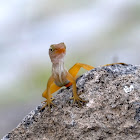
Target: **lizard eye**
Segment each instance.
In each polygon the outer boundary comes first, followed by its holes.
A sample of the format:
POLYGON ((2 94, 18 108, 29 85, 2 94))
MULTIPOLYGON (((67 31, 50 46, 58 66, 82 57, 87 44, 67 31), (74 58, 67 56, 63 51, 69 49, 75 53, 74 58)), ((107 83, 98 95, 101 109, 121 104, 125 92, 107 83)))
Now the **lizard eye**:
POLYGON ((54 48, 50 47, 49 50, 51 53, 54 51, 54 48))
POLYGON ((52 52, 53 52, 53 49, 52 48, 48 49, 52 52))
POLYGON ((49 49, 49 50, 51 53, 55 50, 54 45, 51 45, 49 49))

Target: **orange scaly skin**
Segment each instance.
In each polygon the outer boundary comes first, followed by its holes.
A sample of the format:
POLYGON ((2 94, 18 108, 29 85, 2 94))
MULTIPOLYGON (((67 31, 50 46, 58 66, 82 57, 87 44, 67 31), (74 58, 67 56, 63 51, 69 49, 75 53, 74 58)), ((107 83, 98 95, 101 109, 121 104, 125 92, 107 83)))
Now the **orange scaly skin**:
POLYGON ((68 87, 72 85, 73 87, 73 97, 71 99, 75 100, 73 101, 79 103, 80 101, 85 102, 79 97, 77 93, 76 82, 76 76, 80 69, 82 67, 87 70, 90 70, 94 68, 94 67, 91 66, 86 64, 77 63, 71 68, 70 68, 68 72, 64 66, 64 57, 66 53, 66 47, 64 43, 58 43, 60 44, 55 44, 51 45, 49 50, 49 54, 52 64, 52 74, 48 81, 46 90, 45 90, 42 95, 45 99, 46 97, 46 101, 43 102, 46 102, 45 106, 43 107, 44 109, 47 105, 50 108, 51 105, 55 105, 51 102, 53 101, 52 94, 53 93, 59 89, 64 86, 68 87))
MULTIPOLYGON (((42 95, 42 96, 47 99, 43 102, 46 102, 45 106, 42 109, 48 106, 50 110, 50 106, 53 105, 55 105, 51 102, 55 99, 52 98, 52 94, 59 89, 64 86, 68 87, 72 85, 73 91, 73 97, 70 99, 72 99, 79 104, 80 101, 85 102, 85 101, 80 98, 77 93, 76 82, 76 76, 79 71, 81 67, 87 70, 90 70, 94 68, 94 67, 91 66, 86 64, 77 63, 71 68, 70 68, 68 72, 64 66, 64 57, 66 53, 66 47, 64 43, 58 43, 60 44, 55 44, 51 45, 49 50, 49 54, 52 64, 52 74, 48 81, 46 90, 44 91, 42 95)), ((123 63, 112 63, 114 64, 109 64, 103 66, 107 66, 117 64, 125 64, 123 63)))

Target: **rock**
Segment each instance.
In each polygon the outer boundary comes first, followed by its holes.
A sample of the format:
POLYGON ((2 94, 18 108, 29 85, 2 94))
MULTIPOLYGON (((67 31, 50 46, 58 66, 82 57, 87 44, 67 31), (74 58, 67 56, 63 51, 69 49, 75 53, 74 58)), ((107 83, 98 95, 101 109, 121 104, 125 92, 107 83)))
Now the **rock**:
POLYGON ((118 64, 114 65, 99 67, 87 72, 83 75, 77 79, 77 88, 81 98, 89 102, 82 104, 80 108, 76 103, 74 105, 69 98, 72 96, 72 87, 61 89, 55 97, 54 104, 58 105, 51 108, 51 112, 48 111, 48 108, 46 108, 40 112, 41 105, 39 106, 25 117, 19 125, 11 132, 6 135, 2 140, 26 140, 34 140, 38 139, 43 140, 103 140, 140 140, 140 66, 126 65, 118 64))

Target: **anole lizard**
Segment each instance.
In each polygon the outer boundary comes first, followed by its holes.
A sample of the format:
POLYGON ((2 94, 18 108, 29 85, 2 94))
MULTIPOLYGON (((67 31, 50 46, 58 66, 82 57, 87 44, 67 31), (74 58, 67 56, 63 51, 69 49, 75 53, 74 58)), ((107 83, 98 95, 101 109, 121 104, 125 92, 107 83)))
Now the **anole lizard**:
MULTIPOLYGON (((77 93, 76 82, 76 76, 79 71, 81 67, 87 70, 90 70, 94 68, 94 67, 91 66, 86 64, 78 63, 77 63, 71 68, 67 71, 67 70, 64 66, 64 57, 66 53, 66 47, 64 43, 58 43, 60 44, 55 44, 51 45, 49 50, 49 54, 52 64, 52 74, 48 81, 46 90, 44 91, 42 95, 42 96, 47 99, 43 102, 46 102, 42 109, 48 106, 50 110, 50 106, 53 105, 55 105, 51 102, 55 99, 52 98, 52 94, 56 91, 63 87, 63 86, 68 87, 72 85, 73 91, 73 97, 70 99, 73 99, 74 102, 85 102, 85 101, 81 99, 77 93)), ((115 65, 113 64, 118 64, 127 65, 124 63, 114 63, 112 64, 108 64, 103 66, 115 65)))
POLYGON ((44 109, 47 105, 50 108, 51 105, 55 105, 51 102, 53 101, 52 94, 63 86, 68 87, 72 85, 73 91, 73 97, 71 99, 75 100, 73 101, 79 103, 80 101, 84 102, 84 100, 83 100, 79 97, 77 93, 76 82, 76 76, 80 69, 82 67, 87 70, 90 70, 94 68, 94 67, 91 66, 86 64, 77 63, 71 68, 70 68, 68 72, 67 70, 64 66, 64 57, 66 53, 66 47, 64 43, 58 43, 60 44, 55 44, 51 45, 49 50, 49 54, 52 64, 52 74, 48 81, 46 90, 44 91, 42 95, 42 96, 47 99, 43 102, 46 102, 45 106, 43 107, 44 109))

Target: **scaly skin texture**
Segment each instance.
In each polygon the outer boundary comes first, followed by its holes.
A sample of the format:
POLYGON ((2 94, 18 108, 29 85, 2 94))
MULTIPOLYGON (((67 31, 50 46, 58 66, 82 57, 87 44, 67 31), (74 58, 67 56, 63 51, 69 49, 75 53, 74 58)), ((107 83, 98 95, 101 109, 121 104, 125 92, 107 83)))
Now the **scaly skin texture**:
MULTIPOLYGON (((94 68, 94 67, 91 66, 86 64, 77 63, 71 68, 70 68, 68 72, 67 70, 64 66, 64 57, 66 53, 66 47, 64 43, 58 43, 60 44, 55 44, 51 45, 49 50, 49 54, 52 64, 52 74, 48 81, 46 90, 44 91, 42 95, 42 96, 47 99, 43 102, 47 102, 46 103, 42 109, 48 106, 50 110, 50 106, 55 104, 52 103, 53 100, 52 95, 52 93, 53 93, 58 90, 63 86, 68 87, 72 85, 73 91, 73 97, 70 99, 72 99, 79 104, 80 100, 81 102, 85 102, 85 101, 81 99, 77 93, 76 82, 76 76, 79 71, 81 67, 87 70, 90 70, 94 68)), ((115 63, 111 64, 103 65, 106 66, 117 64, 120 64, 125 65, 125 63, 115 63)))
POLYGON ((66 53, 66 47, 64 43, 58 43, 60 44, 55 44, 51 45, 49 50, 49 54, 52 64, 52 74, 48 81, 46 90, 44 91, 42 95, 42 96, 47 99, 43 102, 46 102, 45 106, 43 107, 44 109, 47 105, 50 108, 51 105, 55 105, 51 102, 53 101, 52 94, 53 93, 59 89, 64 86, 68 87, 72 85, 73 87, 73 96, 74 97, 70 98, 74 100, 74 102, 81 102, 79 101, 86 102, 80 98, 77 93, 76 82, 76 76, 80 69, 82 67, 87 70, 90 70, 94 68, 94 67, 91 66, 86 64, 76 63, 68 72, 67 70, 64 66, 64 57, 66 53))

